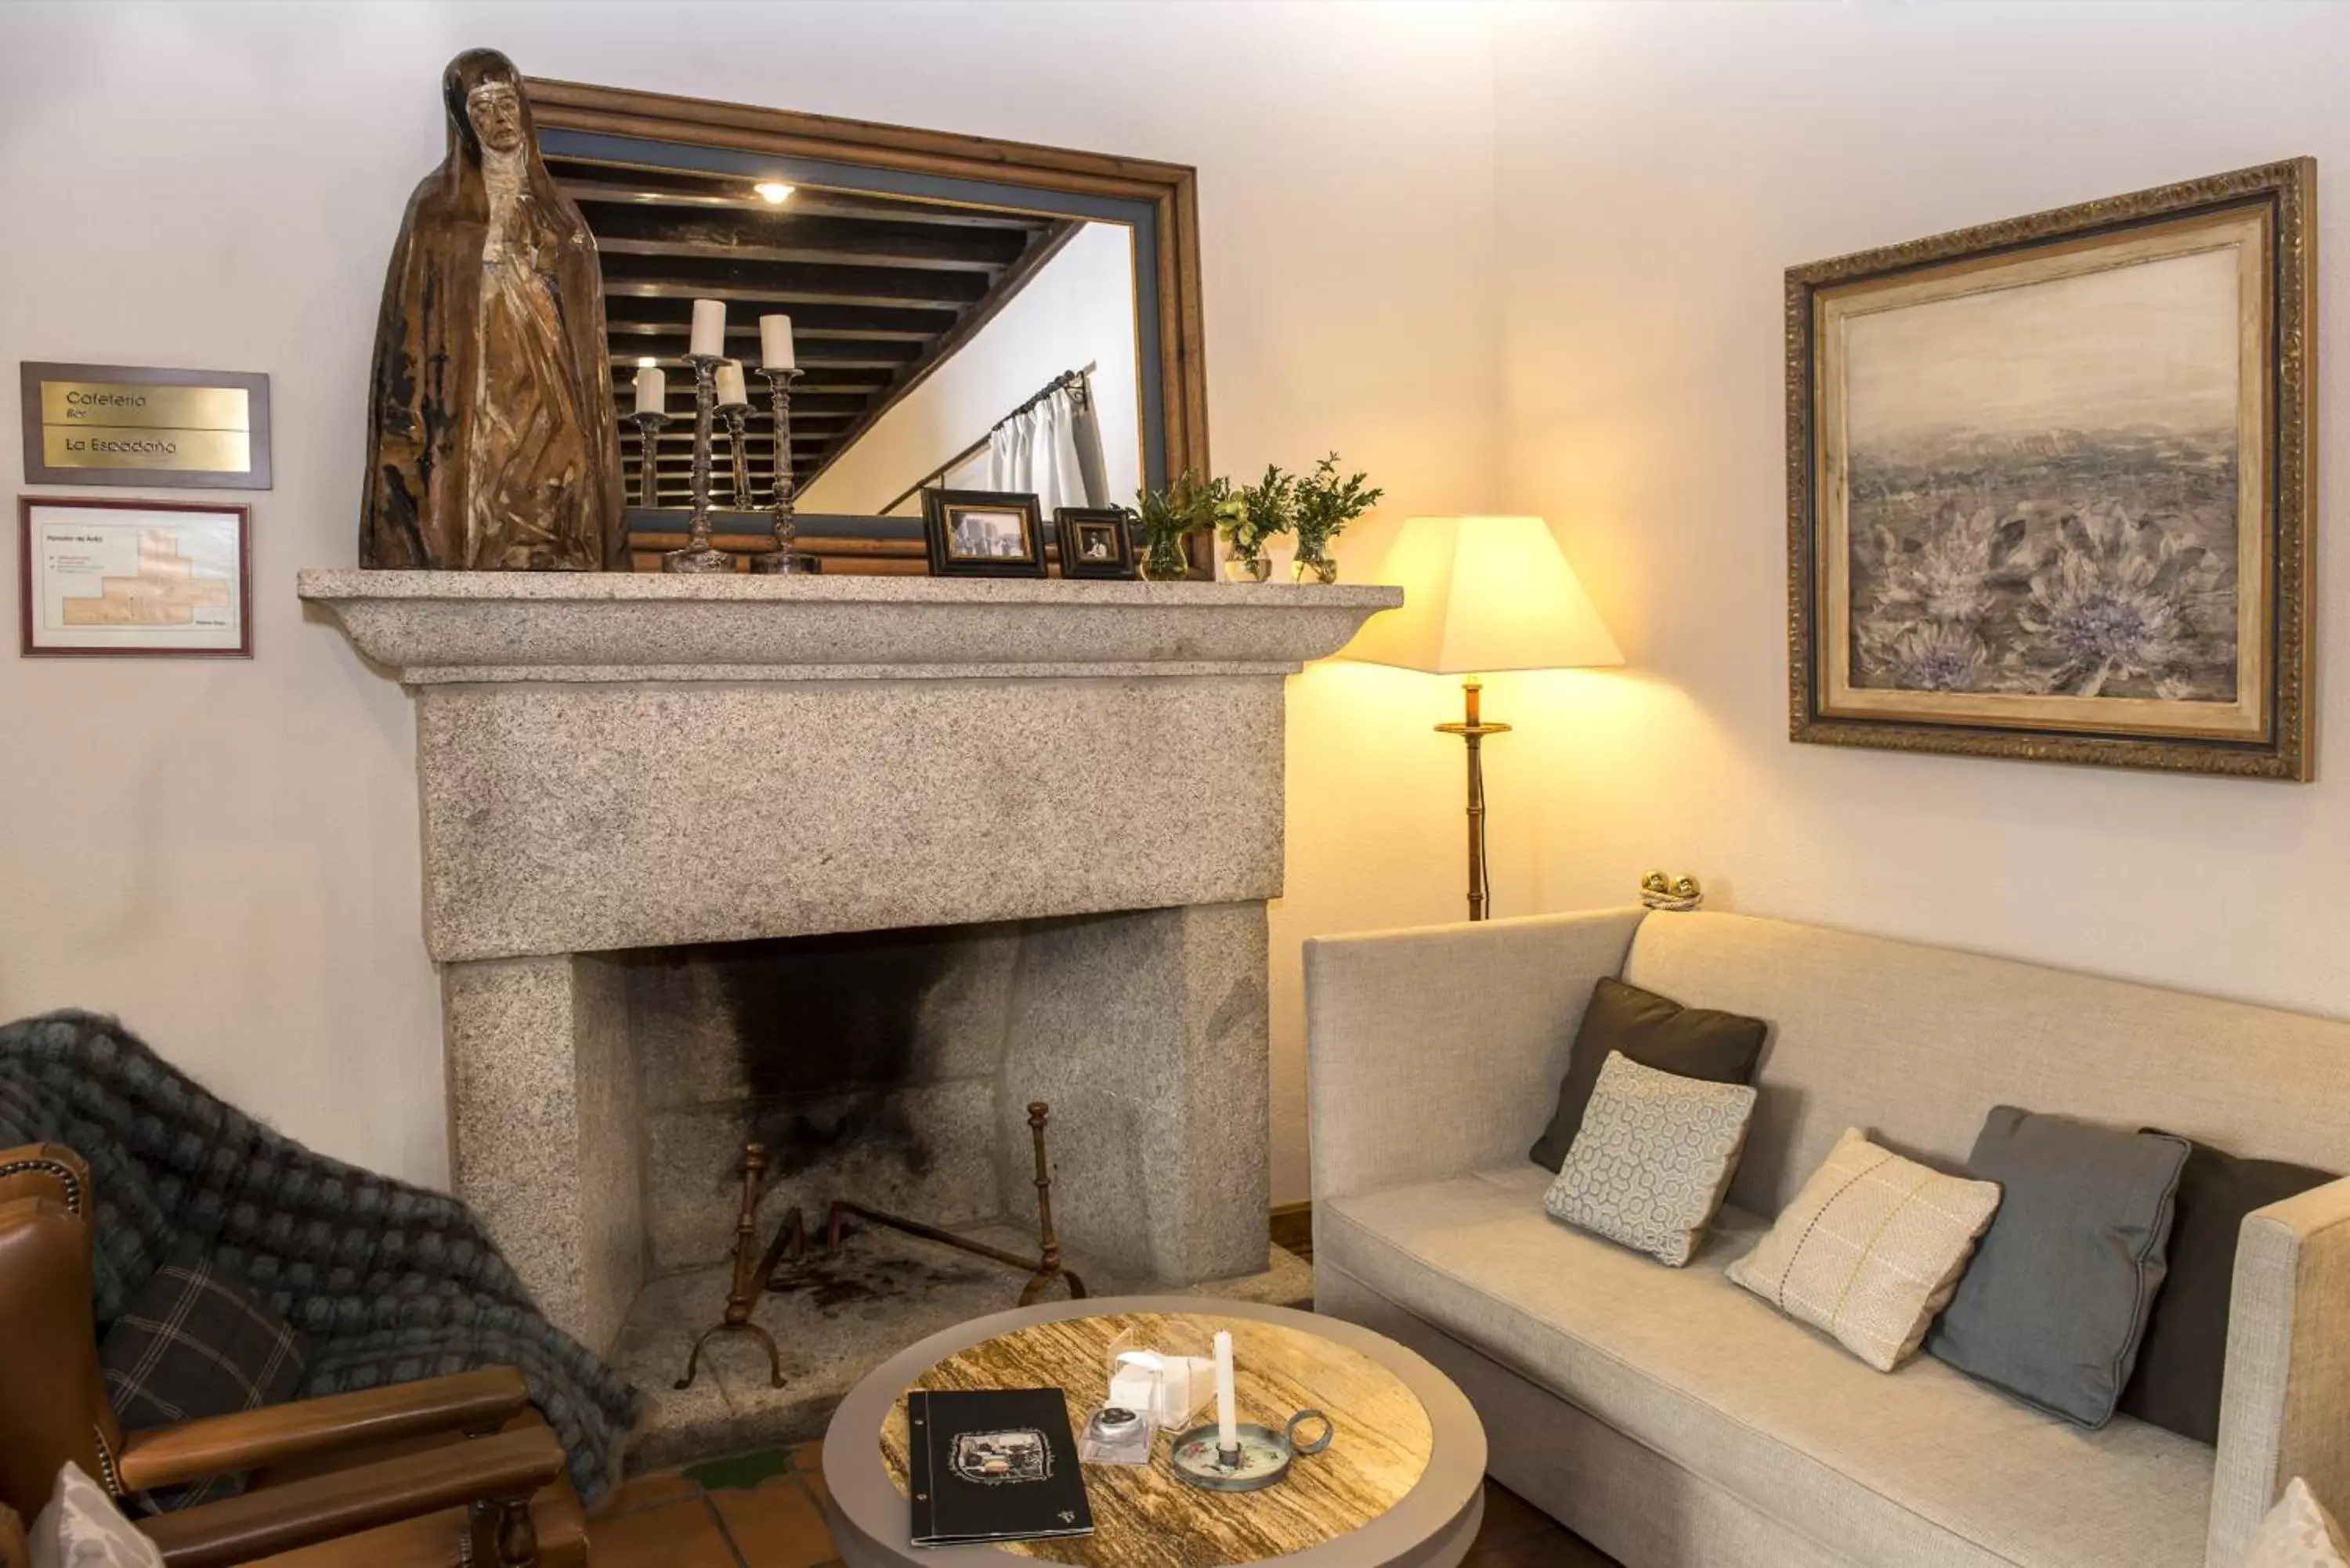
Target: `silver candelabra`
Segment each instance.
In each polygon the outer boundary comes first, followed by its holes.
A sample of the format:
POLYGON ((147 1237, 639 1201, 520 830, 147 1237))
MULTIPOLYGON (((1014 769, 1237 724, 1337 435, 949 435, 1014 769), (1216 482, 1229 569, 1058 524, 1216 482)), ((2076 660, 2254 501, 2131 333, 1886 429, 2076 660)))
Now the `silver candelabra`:
POLYGON ((695 427, 691 464, 692 507, 687 545, 663 555, 664 573, 705 574, 732 571, 732 556, 711 543, 711 473, 715 397, 714 371, 721 359, 715 356, 689 354, 688 359, 695 377, 695 427))
POLYGON ((658 507, 658 440, 660 430, 670 422, 665 413, 646 410, 634 412, 630 419, 639 431, 639 504, 646 508, 658 507))
POLYGON ((770 393, 774 427, 773 509, 775 514, 773 550, 754 559, 754 570, 764 574, 799 575, 820 573, 822 564, 819 556, 797 547, 794 470, 791 447, 790 402, 792 384, 804 373, 796 369, 777 370, 762 369, 770 393))

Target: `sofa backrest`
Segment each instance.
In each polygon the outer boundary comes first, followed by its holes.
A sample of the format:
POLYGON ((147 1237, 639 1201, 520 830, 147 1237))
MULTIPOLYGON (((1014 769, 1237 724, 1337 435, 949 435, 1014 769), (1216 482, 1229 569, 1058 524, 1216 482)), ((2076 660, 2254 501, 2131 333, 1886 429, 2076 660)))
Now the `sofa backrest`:
POLYGON ((2283 1159, 2350 1174, 2350 1023, 1940 949, 1774 920, 1704 912, 1652 914, 1640 924, 1624 970, 1625 980, 1682 1002, 1760 1016, 1772 1025, 1758 1075, 1762 1095, 1730 1202, 1775 1217, 1846 1127, 1858 1127, 1893 1148, 1953 1169, 1967 1158, 1986 1112, 2002 1103, 2123 1127, 2158 1127, 2247 1157, 2283 1159))

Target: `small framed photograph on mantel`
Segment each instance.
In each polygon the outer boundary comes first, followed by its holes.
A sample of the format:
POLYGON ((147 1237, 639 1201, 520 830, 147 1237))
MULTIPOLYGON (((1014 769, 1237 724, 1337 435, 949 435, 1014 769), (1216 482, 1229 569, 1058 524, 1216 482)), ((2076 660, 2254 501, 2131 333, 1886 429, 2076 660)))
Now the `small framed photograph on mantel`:
POLYGON ((250 657, 250 511, 244 504, 20 496, 20 636, 24 656, 136 656, 250 657))
POLYGON ((927 549, 931 576, 1045 577, 1047 574, 1037 496, 1030 493, 933 488, 922 491, 927 549))
POLYGON ((1129 525, 1130 514, 1121 509, 1057 508, 1055 516, 1060 571, 1064 578, 1105 579, 1133 579, 1138 574, 1129 525))

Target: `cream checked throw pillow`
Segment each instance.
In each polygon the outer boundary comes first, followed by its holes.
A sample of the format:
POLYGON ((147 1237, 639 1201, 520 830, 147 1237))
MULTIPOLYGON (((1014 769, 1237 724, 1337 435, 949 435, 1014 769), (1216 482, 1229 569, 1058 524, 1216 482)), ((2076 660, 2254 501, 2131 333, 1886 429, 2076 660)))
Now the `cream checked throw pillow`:
POLYGON ((1877 1147, 1856 1129, 1848 1129, 1753 1251, 1729 1266, 1728 1277, 1800 1321, 1825 1330, 1878 1371, 1890 1371, 1917 1350, 1935 1315, 1948 1304, 1975 1246, 1997 1211, 2002 1191, 1996 1183, 1949 1177, 1877 1147))
POLYGON ((1572 1147, 1544 1199, 1552 1217, 1648 1253, 1673 1267, 1686 1264, 1717 1210, 1735 1168, 1757 1094, 1752 1087, 1680 1077, 1637 1064, 1619 1053, 1608 1054, 1572 1147))
POLYGON ((2248 1548, 2241 1568, 2350 1568, 2350 1553, 2339 1528, 2301 1478, 2293 1479, 2282 1497, 2262 1521, 2248 1548))

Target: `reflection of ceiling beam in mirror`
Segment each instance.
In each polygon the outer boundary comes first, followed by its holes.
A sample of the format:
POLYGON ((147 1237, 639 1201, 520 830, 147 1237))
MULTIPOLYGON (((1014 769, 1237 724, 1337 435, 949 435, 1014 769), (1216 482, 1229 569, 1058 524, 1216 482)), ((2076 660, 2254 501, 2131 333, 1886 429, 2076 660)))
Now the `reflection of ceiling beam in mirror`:
MULTIPOLYGON (((580 202, 596 239, 606 296, 608 351, 619 406, 633 406, 632 379, 641 360, 681 370, 692 299, 715 297, 730 304, 726 348, 752 367, 759 361, 759 316, 790 314, 802 379, 794 390, 795 462, 803 486, 999 311, 1081 225, 1067 218, 799 185, 787 203, 768 203, 740 176, 557 157, 547 164, 566 192, 580 202)), ((747 450, 761 460, 771 451, 765 389, 754 381, 747 450)), ((691 438, 675 429, 660 438, 665 496, 669 452, 691 438)), ((690 378, 671 394, 690 408, 690 378)), ((632 460, 637 449, 633 427, 622 432, 632 460)))
POLYGON ((1044 266, 1070 242, 1084 225, 1073 222, 1065 223, 1030 247, 1015 265, 999 277, 988 295, 964 314, 953 327, 932 341, 874 400, 865 415, 843 433, 803 480, 803 488, 818 478, 832 462, 931 373, 989 323, 1044 266))
MULTIPOLYGON (((799 280, 754 283, 704 281, 672 275, 656 278, 630 278, 625 269, 612 265, 629 258, 609 258, 605 284, 608 298, 624 296, 681 299, 711 298, 752 305, 804 305, 829 303, 879 306, 903 306, 920 308, 952 308, 973 303, 984 290, 974 290, 967 298, 957 291, 937 288, 924 289, 897 282, 910 275, 869 275, 859 277, 811 275, 799 280)), ((951 275, 920 275, 934 278, 951 275)))
POLYGON ((545 162, 564 192, 584 205, 652 206, 764 213, 773 216, 851 217, 951 228, 985 229, 1044 229, 1058 221, 1053 214, 929 202, 898 196, 829 190, 803 182, 785 206, 768 204, 747 181, 699 171, 603 162, 549 156, 545 162))
POLYGON ((602 213, 597 246, 606 254, 677 254, 995 273, 1016 261, 1035 231, 1026 227, 960 230, 756 213, 729 213, 716 218, 654 208, 630 208, 602 213))

